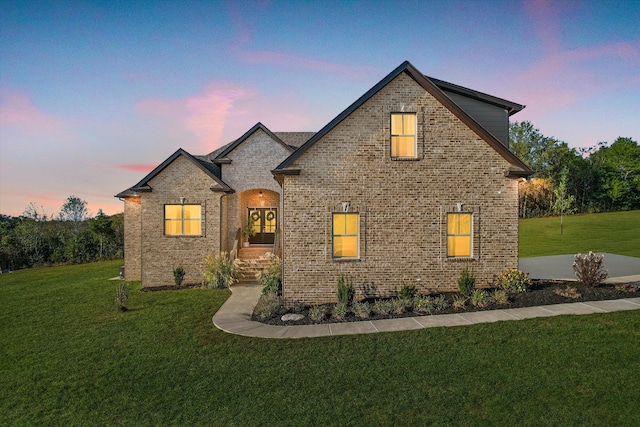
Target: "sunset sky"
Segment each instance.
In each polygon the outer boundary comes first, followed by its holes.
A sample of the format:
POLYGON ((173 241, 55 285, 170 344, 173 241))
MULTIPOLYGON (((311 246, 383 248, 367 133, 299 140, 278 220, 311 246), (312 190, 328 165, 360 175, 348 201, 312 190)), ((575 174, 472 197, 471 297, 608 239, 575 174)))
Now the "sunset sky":
POLYGON ((632 1, 335 1, 230 1, 226 2, 194 1, 0 1, 0 214, 19 216, 31 201, 50 215, 57 214, 69 194, 86 200, 92 216, 100 209, 109 215, 123 211, 123 203, 112 196, 134 184, 180 147, 193 154, 206 154, 238 137, 259 121, 273 131, 317 131, 406 59, 427 75, 527 105, 513 120, 529 120, 545 135, 567 142, 571 147, 590 146, 622 136, 640 140, 640 0, 632 1))

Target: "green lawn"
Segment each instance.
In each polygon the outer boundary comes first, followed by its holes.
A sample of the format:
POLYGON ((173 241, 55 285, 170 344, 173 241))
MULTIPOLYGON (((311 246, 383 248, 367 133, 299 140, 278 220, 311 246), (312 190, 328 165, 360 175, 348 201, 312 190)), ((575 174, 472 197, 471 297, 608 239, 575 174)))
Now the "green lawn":
POLYGON ((189 290, 142 293, 134 283, 128 313, 117 312, 114 303, 116 282, 106 279, 117 275, 119 261, 17 272, 0 276, 0 301, 4 302, 0 315, 0 425, 233 425, 237 426, 332 425, 640 425, 637 403, 640 372, 640 311, 546 318, 451 328, 437 328, 405 332, 295 340, 270 340, 239 337, 223 333, 212 325, 211 316, 229 295, 228 291, 189 290))
POLYGON ((520 257, 528 257, 563 254, 589 253, 589 251, 614 253, 621 255, 640 257, 640 210, 634 211, 564 216, 563 223, 563 234, 560 233, 560 217, 537 218, 520 220, 520 238, 519 253, 520 257))

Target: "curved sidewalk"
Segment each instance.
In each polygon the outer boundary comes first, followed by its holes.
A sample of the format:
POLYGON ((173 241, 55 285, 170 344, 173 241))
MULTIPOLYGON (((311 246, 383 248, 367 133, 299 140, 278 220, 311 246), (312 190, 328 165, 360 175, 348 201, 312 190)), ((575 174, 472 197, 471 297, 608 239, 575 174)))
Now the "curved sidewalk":
POLYGON ((298 338, 341 335, 347 335, 408 330, 442 326, 458 326, 507 320, 518 320, 539 317, 545 317, 568 314, 588 314, 640 309, 640 297, 615 300, 570 303, 533 307, 493 310, 455 314, 433 315, 391 319, 308 325, 274 326, 250 320, 252 312, 260 296, 261 288, 257 285, 236 285, 231 288, 232 294, 212 318, 214 325, 225 332, 248 337, 277 338, 298 338))

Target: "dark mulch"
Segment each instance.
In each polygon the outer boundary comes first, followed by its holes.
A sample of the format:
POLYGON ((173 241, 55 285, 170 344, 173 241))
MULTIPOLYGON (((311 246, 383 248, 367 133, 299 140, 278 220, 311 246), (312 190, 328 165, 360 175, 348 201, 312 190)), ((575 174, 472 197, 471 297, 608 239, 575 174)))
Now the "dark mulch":
POLYGON ((167 285, 147 287, 142 287, 141 290, 143 292, 151 292, 169 290, 181 290, 185 289, 204 288, 203 284, 197 283, 190 284, 183 284, 179 286, 173 285, 167 285))
MULTIPOLYGON (((509 293, 509 304, 502 305, 492 304, 483 308, 475 307, 469 303, 463 308, 456 309, 451 306, 445 310, 429 313, 418 313, 410 312, 399 315, 390 315, 386 316, 374 315, 366 319, 358 318, 352 312, 343 320, 338 320, 332 317, 328 317, 321 323, 332 323, 405 317, 458 313, 537 306, 577 302, 608 300, 635 297, 640 297, 640 282, 631 283, 630 290, 621 290, 612 285, 602 285, 595 287, 587 287, 572 281, 533 280, 529 291, 521 293, 509 293), (575 288, 581 296, 577 298, 566 297, 558 294, 553 290, 575 288), (636 292, 631 291, 636 288, 636 292)), ((308 317, 310 306, 294 309, 290 309, 281 312, 271 318, 264 320, 253 315, 253 320, 272 325, 293 325, 316 324, 308 317), (300 313, 306 317, 302 320, 294 322, 283 322, 280 317, 286 313, 300 313)), ((449 304, 458 293, 442 293, 449 304)), ((326 304, 329 313, 334 304, 326 304)))

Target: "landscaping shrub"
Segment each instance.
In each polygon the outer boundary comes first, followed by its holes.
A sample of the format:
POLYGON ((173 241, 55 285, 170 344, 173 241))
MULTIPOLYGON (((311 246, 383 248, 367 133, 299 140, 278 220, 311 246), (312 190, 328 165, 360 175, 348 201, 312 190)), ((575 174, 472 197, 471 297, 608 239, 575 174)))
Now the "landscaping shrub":
POLYGON ((497 276, 496 281, 497 286, 502 289, 507 291, 522 292, 526 292, 531 285, 531 281, 528 276, 528 273, 525 273, 521 270, 514 268, 507 270, 502 272, 497 276))
POLYGON ((399 298, 398 301, 402 304, 404 313, 405 312, 409 312, 413 311, 415 302, 415 298, 399 298))
POLYGON ((334 307, 332 311, 332 316, 339 320, 344 320, 346 317, 348 313, 348 309, 347 305, 341 302, 338 302, 334 307))
POLYGON ((473 290, 471 297, 471 302, 473 306, 482 308, 488 306, 491 301, 491 297, 488 292, 480 289, 473 290))
POLYGON ((492 301, 497 304, 502 305, 508 304, 509 302, 508 295, 506 291, 501 289, 496 289, 493 293, 491 297, 492 301))
POLYGON ((115 300, 117 308, 122 311, 128 311, 128 304, 129 288, 127 283, 121 283, 116 288, 116 293, 115 300))
POLYGON ((348 307, 352 305, 355 294, 355 290, 351 282, 351 278, 341 275, 338 279, 337 289, 337 293, 338 301, 345 304, 348 307))
POLYGON ((365 302, 359 302, 354 304, 352 308, 354 313, 357 317, 366 319, 370 317, 371 309, 371 307, 369 303, 365 302))
POLYGON ((258 317, 259 319, 264 320, 268 319, 283 311, 282 305, 281 305, 280 300, 276 295, 270 294, 272 295, 261 295, 253 311, 254 316, 258 317))
POLYGON ((573 266, 574 272, 578 281, 587 286, 597 286, 608 277, 608 272, 604 268, 604 255, 597 255, 590 251, 589 254, 584 255, 579 253, 580 254, 575 255, 573 266))
POLYGON ((391 313, 398 315, 404 314, 405 310, 405 305, 403 300, 397 299, 393 298, 395 299, 390 300, 391 313))
POLYGON ((372 308, 373 312, 379 315, 387 315, 391 313, 393 309, 393 308, 392 304, 390 300, 376 300, 373 305, 372 308))
POLYGON ((404 283, 403 284, 403 285, 399 291, 397 296, 401 299, 412 299, 416 296, 417 292, 417 288, 415 285, 411 285, 404 283))
POLYGON ((221 252, 217 255, 210 254, 205 257, 205 270, 204 274, 207 287, 212 288, 227 288, 235 283, 239 268, 239 260, 230 261, 230 260, 226 252, 221 252))
POLYGON ((268 263, 262 271, 256 274, 256 278, 259 285, 263 287, 262 292, 263 295, 267 295, 271 294, 280 295, 282 288, 282 260, 277 256, 273 254, 268 254, 269 259, 268 263))
POLYGON ((439 295, 433 299, 434 309, 437 311, 441 311, 445 310, 449 308, 449 304, 446 300, 444 295, 439 295))
POLYGON ((414 300, 414 310, 415 310, 421 313, 431 313, 435 309, 434 305, 433 300, 430 296, 424 296, 418 298, 414 300))
POLYGON ((458 284, 459 292, 463 295, 467 297, 471 296, 475 288, 475 278, 472 272, 470 272, 468 267, 465 267, 461 272, 460 276, 458 280, 458 284))
POLYGON ((455 295, 453 299, 453 303, 452 304, 455 309, 461 309, 465 307, 467 302, 467 298, 462 295, 455 295))
POLYGON ((179 265, 173 269, 174 282, 176 286, 181 286, 185 276, 185 272, 183 266, 179 265))
POLYGON ((316 322, 320 322, 324 320, 326 316, 327 312, 326 307, 322 305, 318 305, 316 306, 312 306, 309 311, 309 317, 312 321, 316 322))

